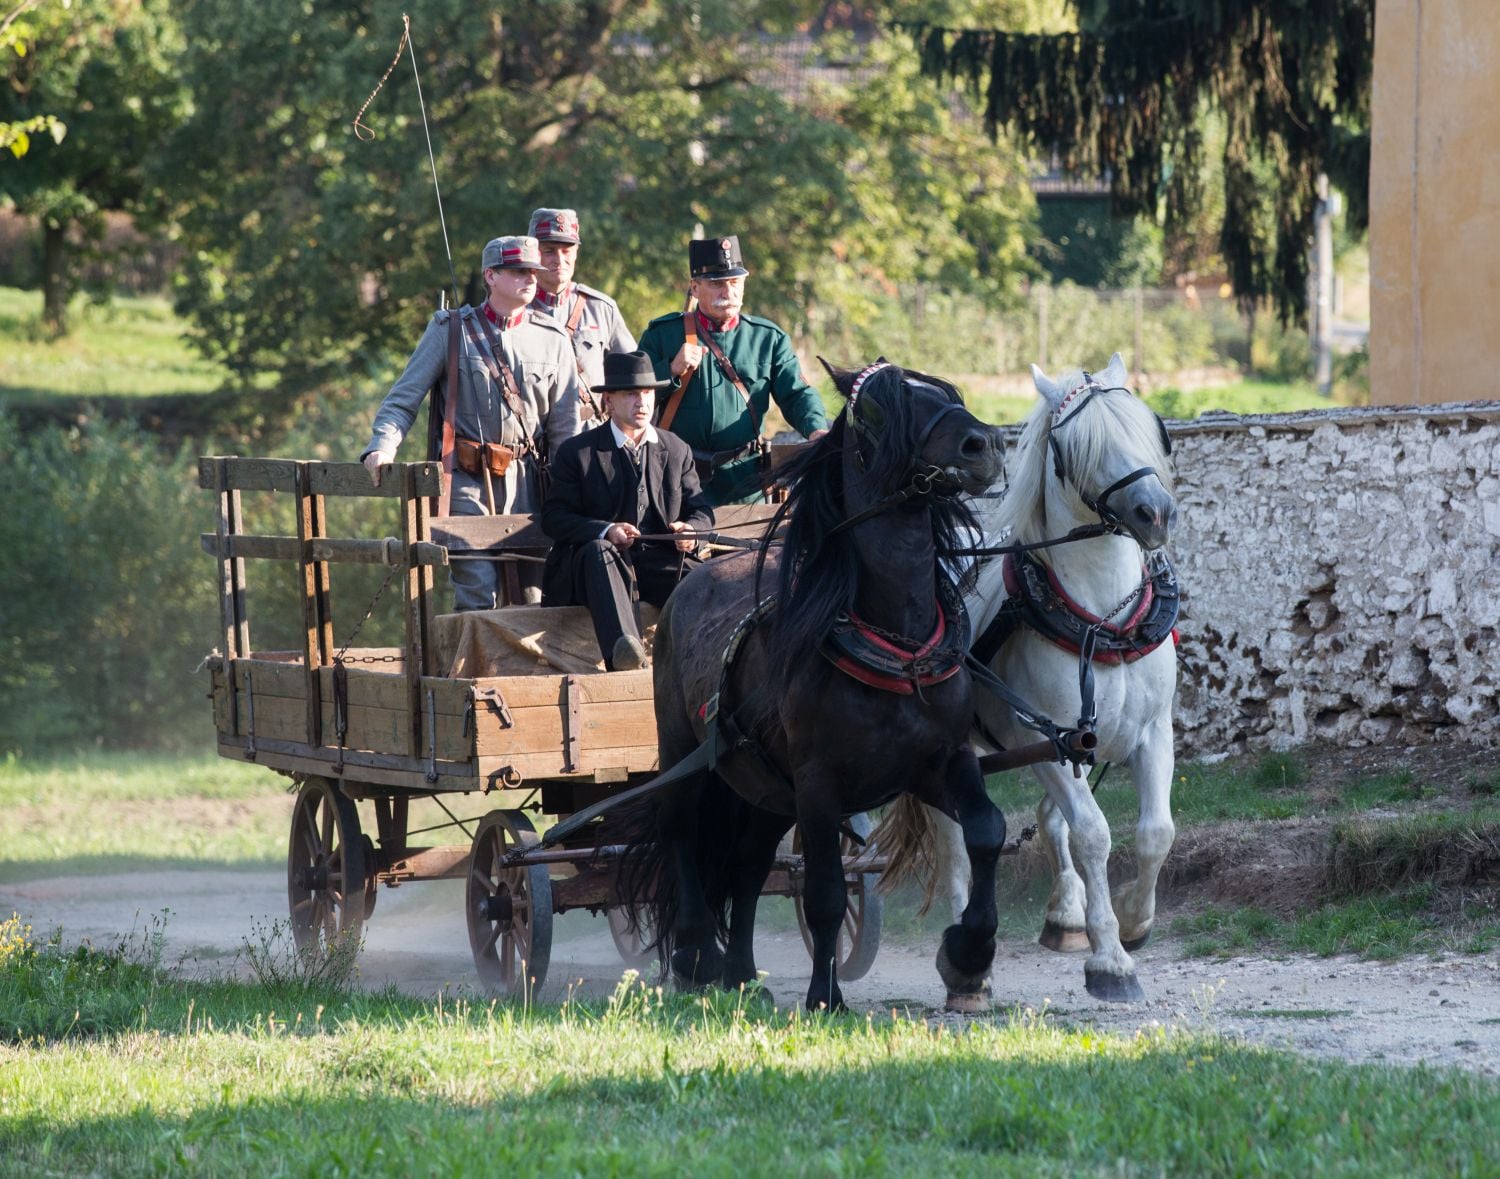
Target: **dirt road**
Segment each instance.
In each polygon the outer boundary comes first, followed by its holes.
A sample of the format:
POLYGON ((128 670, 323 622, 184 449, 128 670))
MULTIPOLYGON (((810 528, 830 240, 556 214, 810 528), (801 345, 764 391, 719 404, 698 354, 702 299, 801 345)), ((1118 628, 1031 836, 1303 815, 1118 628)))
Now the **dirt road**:
MULTIPOLYGON (((1343 958, 1242 958, 1223 961, 1183 958, 1169 937, 1135 955, 1148 1001, 1127 1007, 1098 1003, 1083 990, 1082 957, 1055 955, 1030 942, 1002 941, 994 970, 996 1009, 1044 1006, 1064 1025, 1089 1025, 1124 1034, 1155 1025, 1217 1030, 1256 1043, 1345 1060, 1454 1066, 1500 1076, 1500 953, 1378 964, 1343 958)), ((68 877, 0 885, 0 915, 18 911, 41 933, 60 927, 69 943, 86 938, 103 947, 147 926, 165 908, 166 962, 194 974, 234 971, 239 947, 286 913, 284 876, 278 872, 183 871, 143 875, 68 877)), ((360 984, 379 988, 389 984, 418 995, 472 991, 476 984, 462 916, 461 885, 444 883, 382 891, 359 964, 360 984)), ((568 994, 605 995, 618 983, 622 968, 603 921, 580 912, 559 918, 544 999, 558 1002, 568 994)), ((921 1015, 939 1010, 944 995, 933 965, 934 945, 908 946, 886 942, 869 976, 845 986, 846 999, 858 1010, 902 1008, 921 1015)), ((794 1002, 806 987, 808 962, 795 928, 758 937, 757 957, 779 1002, 794 1002)))

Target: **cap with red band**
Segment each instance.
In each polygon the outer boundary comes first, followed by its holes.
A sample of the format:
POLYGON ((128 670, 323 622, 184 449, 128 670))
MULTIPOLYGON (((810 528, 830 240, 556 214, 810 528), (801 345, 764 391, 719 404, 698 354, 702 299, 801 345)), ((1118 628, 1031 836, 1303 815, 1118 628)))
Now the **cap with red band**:
POLYGON ((493 239, 485 245, 482 256, 482 269, 515 269, 538 270, 542 269, 537 238, 530 236, 504 236, 493 239))

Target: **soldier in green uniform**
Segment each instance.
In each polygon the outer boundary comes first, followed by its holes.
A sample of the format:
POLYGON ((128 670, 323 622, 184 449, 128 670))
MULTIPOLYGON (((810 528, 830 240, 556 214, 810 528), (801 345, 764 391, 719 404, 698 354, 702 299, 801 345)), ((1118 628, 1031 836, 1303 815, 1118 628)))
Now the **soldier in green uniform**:
POLYGON ((671 379, 672 385, 661 395, 659 423, 692 447, 712 503, 751 502, 761 497, 763 481, 759 451, 760 428, 772 399, 793 428, 811 440, 826 433, 828 423, 818 394, 806 383, 788 335, 769 320, 741 313, 746 277, 737 236, 690 241, 689 254, 691 293, 698 303, 691 325, 681 311, 653 319, 640 339, 640 349, 650 356, 658 379, 671 379), (682 374, 691 373, 684 390, 682 374), (688 326, 697 342, 689 340, 688 326))
POLYGON ((584 417, 602 421, 605 416, 599 399, 591 397, 590 390, 603 381, 603 357, 610 352, 634 352, 637 346, 614 300, 603 292, 573 280, 580 248, 580 229, 577 214, 573 209, 538 208, 531 213, 528 233, 538 240, 542 269, 538 274, 538 289, 533 306, 549 314, 569 333, 579 368, 581 389, 586 405, 584 417))
MULTIPOLYGON (((461 307, 456 405, 450 408, 454 439, 450 511, 455 515, 528 513, 541 510, 539 472, 546 456, 580 431, 578 368, 568 338, 552 317, 531 308, 541 264, 537 242, 527 235, 491 239, 482 252, 483 277, 489 297, 478 307, 461 307)), ((436 312, 407 364, 376 413, 370 439, 359 458, 379 486, 382 465, 390 463, 435 384, 446 388, 451 311, 436 312)), ((496 604, 497 566, 491 561, 465 560, 451 566, 456 610, 489 609, 496 604)), ((534 595, 539 598, 539 577, 532 577, 534 595)))

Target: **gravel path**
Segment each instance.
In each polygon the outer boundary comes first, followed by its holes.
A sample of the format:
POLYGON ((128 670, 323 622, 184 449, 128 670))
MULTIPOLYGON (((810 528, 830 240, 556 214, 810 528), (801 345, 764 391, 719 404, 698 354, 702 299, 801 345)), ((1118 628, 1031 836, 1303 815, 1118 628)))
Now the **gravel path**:
MULTIPOLYGON (((1376 964, 1347 958, 1255 957, 1223 961, 1183 958, 1169 938, 1135 955, 1148 1001, 1127 1007, 1098 1003, 1084 992, 1081 956, 1059 956, 1028 942, 1002 941, 993 974, 997 1008, 1045 1006, 1059 1022, 1125 1034, 1157 1025, 1217 1030, 1254 1043, 1350 1061, 1454 1066, 1500 1076, 1500 953, 1376 964)), ((109 946, 135 931, 136 939, 165 908, 166 961, 196 975, 239 970, 235 950, 286 914, 284 875, 278 872, 183 871, 143 875, 67 877, 0 885, 0 915, 18 911, 41 933, 60 927, 66 940, 109 946)), ((382 891, 359 964, 360 982, 373 988, 389 985, 420 995, 468 991, 476 984, 463 921, 461 884, 445 882, 382 891)), ((868 977, 845 985, 846 998, 855 1009, 930 1013, 940 1008, 944 996, 932 962, 935 947, 886 943, 868 977)), ((602 920, 578 912, 559 919, 544 999, 608 993, 618 982, 622 968, 602 920)), ((779 1002, 794 1002, 807 985, 807 958, 797 931, 761 934, 756 955, 779 1002)))

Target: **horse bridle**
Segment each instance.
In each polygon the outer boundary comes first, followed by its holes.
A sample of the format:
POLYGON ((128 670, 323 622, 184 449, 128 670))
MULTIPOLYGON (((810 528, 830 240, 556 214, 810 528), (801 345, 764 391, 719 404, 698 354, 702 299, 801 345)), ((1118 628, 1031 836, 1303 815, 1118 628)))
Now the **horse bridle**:
MULTIPOLYGON (((1056 434, 1077 416, 1094 397, 1102 393, 1121 391, 1134 395, 1133 391, 1123 386, 1102 386, 1085 370, 1083 385, 1075 388, 1069 395, 1085 387, 1089 392, 1056 424, 1049 426, 1047 438, 1053 459, 1053 470, 1059 482, 1068 483, 1061 446, 1056 434)), ((1154 466, 1145 466, 1132 471, 1106 488, 1093 498, 1074 480, 1074 487, 1083 503, 1105 523, 1113 528, 1124 528, 1124 522, 1108 505, 1109 498, 1120 490, 1147 476, 1155 476, 1160 480, 1160 474, 1154 466)), ((1159 431, 1164 453, 1168 455, 1172 453, 1171 438, 1160 416, 1153 412, 1159 431)))
MULTIPOLYGON (((914 448, 913 472, 909 482, 902 488, 855 515, 842 521, 829 532, 830 536, 846 530, 914 499, 927 497, 943 486, 957 486, 947 471, 933 464, 921 465, 920 455, 935 429, 949 414, 967 409, 961 401, 950 401, 938 409, 924 426, 917 439, 914 448)), ((856 460, 864 467, 864 458, 859 449, 859 437, 878 438, 878 432, 871 424, 862 421, 858 413, 859 395, 864 381, 875 372, 890 365, 886 362, 878 362, 864 369, 854 380, 846 408, 851 429, 857 436, 854 443, 856 460)))

